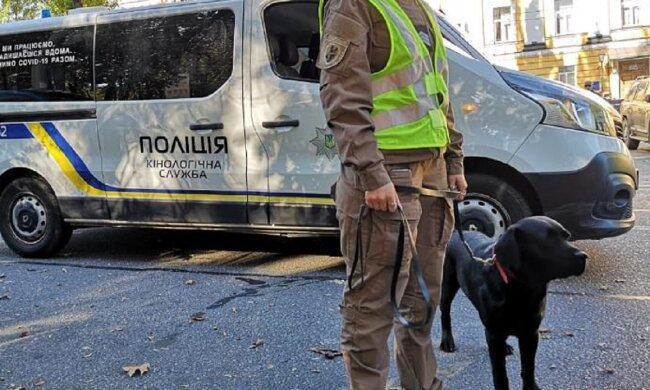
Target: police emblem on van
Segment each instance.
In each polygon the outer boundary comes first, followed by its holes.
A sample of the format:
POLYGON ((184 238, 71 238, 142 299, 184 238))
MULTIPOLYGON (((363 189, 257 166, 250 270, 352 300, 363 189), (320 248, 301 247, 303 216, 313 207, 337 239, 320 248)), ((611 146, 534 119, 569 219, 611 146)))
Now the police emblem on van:
POLYGON ((338 153, 334 136, 330 133, 328 129, 324 128, 319 128, 315 128, 316 133, 316 137, 309 142, 317 148, 316 152, 316 156, 325 156, 331 161, 338 153))

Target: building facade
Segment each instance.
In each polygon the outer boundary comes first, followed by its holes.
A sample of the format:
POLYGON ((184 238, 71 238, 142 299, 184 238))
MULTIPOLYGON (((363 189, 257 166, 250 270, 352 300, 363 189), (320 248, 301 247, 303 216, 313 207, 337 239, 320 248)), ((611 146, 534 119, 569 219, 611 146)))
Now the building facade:
POLYGON ((605 96, 616 98, 624 96, 633 80, 640 76, 650 75, 650 0, 427 0, 437 8, 442 10, 452 22, 468 35, 469 40, 492 56, 497 64, 581 87, 588 82, 605 96))

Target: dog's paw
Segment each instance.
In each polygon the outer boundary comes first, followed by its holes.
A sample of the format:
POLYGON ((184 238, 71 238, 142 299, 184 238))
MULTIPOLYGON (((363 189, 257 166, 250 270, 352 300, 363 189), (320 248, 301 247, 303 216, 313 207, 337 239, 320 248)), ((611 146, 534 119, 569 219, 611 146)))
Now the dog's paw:
POLYGON ((456 351, 456 347, 453 338, 443 338, 441 341, 440 345, 440 349, 445 352, 450 353, 452 353, 456 351))
POLYGON ((504 348, 506 357, 507 356, 513 355, 514 351, 513 347, 507 343, 505 343, 504 348))

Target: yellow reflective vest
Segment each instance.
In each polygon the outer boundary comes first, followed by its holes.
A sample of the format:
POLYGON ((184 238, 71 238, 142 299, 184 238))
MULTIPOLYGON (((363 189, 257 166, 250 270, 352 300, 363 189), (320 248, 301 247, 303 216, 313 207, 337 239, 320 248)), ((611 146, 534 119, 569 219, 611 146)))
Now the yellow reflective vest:
MULTIPOLYGON (((446 115, 449 104, 447 83, 445 77, 447 66, 447 57, 440 31, 432 10, 420 0, 420 4, 426 13, 434 33, 434 54, 430 52, 411 21, 396 0, 367 0, 381 14, 387 25, 390 38, 391 49, 388 61, 384 68, 371 74, 373 102, 372 116, 378 148, 384 150, 396 150, 443 147, 449 143, 449 138, 446 115)), ((319 11, 319 18, 322 34, 324 0, 320 0, 319 11)))

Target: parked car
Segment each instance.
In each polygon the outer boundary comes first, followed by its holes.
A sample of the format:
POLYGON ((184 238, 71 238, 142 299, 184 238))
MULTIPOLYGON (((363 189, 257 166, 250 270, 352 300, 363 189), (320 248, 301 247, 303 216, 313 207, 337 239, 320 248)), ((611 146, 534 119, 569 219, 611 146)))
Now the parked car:
POLYGON ((621 111, 623 118, 623 125, 622 138, 630 150, 636 150, 641 142, 650 142, 650 77, 643 77, 634 82, 621 105, 621 111))

